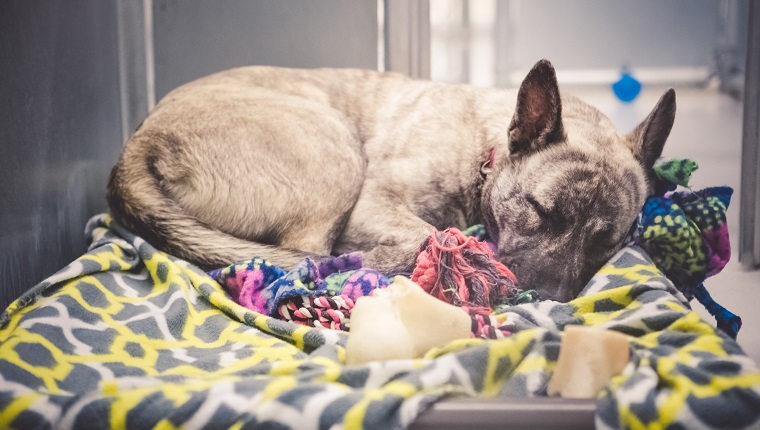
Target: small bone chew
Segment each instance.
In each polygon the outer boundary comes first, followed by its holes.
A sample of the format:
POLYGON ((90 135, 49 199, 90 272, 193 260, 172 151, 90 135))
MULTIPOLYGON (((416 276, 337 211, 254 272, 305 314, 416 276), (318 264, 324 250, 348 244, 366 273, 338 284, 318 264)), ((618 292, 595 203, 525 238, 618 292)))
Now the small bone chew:
POLYGON ((346 364, 362 364, 370 361, 413 358, 413 349, 410 337, 390 297, 383 296, 377 297, 366 296, 358 298, 352 311, 349 336, 346 347, 346 364))
POLYGON ((612 378, 620 373, 627 364, 629 359, 629 344, 626 336, 617 332, 595 328, 578 326, 567 326, 562 336, 560 351, 556 368, 548 386, 548 394, 552 396, 559 394, 563 398, 595 398, 601 388, 605 386, 612 378))
POLYGON ((412 358, 421 357, 434 346, 441 346, 453 340, 471 337, 471 320, 468 314, 459 308, 444 302, 428 294, 419 286, 405 277, 397 276, 388 288, 375 290, 373 297, 362 297, 357 300, 351 316, 351 328, 346 350, 348 364, 359 364, 377 360, 412 358))
POLYGON ((458 339, 471 337, 471 328, 472 322, 468 314, 460 308, 440 300, 432 296, 411 280, 402 276, 396 276, 392 285, 383 292, 376 290, 381 294, 390 294, 393 301, 410 336, 414 350, 414 357, 421 357, 433 347, 444 345, 449 342, 458 339))

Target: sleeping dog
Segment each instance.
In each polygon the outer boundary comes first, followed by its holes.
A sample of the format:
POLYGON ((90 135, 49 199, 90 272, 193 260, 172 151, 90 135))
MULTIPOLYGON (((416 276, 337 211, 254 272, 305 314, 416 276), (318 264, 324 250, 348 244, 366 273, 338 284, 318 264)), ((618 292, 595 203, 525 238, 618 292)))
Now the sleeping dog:
POLYGON ((365 266, 396 273, 412 270, 419 244, 434 230, 482 223, 497 246, 496 257, 514 271, 522 288, 536 289, 545 298, 563 301, 573 299, 596 271, 624 244, 625 238, 651 188, 651 174, 675 119, 675 91, 666 91, 647 118, 629 134, 619 134, 609 119, 591 106, 560 92, 552 65, 546 60, 536 63, 516 91, 412 80, 398 74, 352 69, 299 70, 268 67, 245 67, 224 71, 181 86, 164 97, 127 142, 108 182, 108 200, 113 218, 160 249, 207 269, 258 256, 289 269, 303 258, 362 251, 365 266))

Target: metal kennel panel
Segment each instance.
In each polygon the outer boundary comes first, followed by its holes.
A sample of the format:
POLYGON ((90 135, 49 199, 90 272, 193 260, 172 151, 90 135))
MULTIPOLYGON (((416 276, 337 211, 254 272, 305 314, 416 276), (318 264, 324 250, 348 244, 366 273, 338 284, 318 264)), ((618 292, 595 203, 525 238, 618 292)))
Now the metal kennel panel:
POLYGON ((760 5, 755 1, 749 3, 747 55, 745 77, 742 157, 740 215, 740 248, 739 260, 745 268, 755 268, 760 266, 760 162, 760 5))

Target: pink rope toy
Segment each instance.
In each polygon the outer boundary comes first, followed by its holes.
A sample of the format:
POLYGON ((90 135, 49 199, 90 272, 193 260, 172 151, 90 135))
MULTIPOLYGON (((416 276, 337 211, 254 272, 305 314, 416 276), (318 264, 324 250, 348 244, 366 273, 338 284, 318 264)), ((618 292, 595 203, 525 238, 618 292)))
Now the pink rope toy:
POLYGON ((490 313, 500 305, 507 304, 519 294, 516 277, 506 266, 495 259, 492 251, 487 243, 465 235, 457 228, 449 228, 442 232, 433 231, 427 241, 422 244, 411 279, 436 298, 458 306, 466 306, 479 313, 490 313))

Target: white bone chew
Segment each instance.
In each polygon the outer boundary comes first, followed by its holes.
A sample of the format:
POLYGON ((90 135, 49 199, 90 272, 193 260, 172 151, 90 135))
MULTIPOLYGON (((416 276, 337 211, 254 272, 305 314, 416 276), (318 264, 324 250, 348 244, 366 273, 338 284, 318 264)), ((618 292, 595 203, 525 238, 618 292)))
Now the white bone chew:
POLYGON ((419 286, 405 277, 397 276, 391 285, 384 289, 375 290, 373 297, 362 297, 358 299, 351 313, 351 327, 346 348, 346 360, 348 364, 361 364, 371 361, 395 359, 407 359, 421 357, 434 346, 441 346, 453 340, 471 337, 471 320, 467 313, 457 307, 442 301, 430 295, 419 286))
POLYGON ((608 384, 611 378, 619 374, 627 364, 629 359, 629 343, 626 336, 617 332, 590 327, 574 326, 567 326, 562 336, 560 351, 556 368, 548 386, 548 394, 552 396, 559 394, 563 398, 595 398, 601 388, 608 384))

